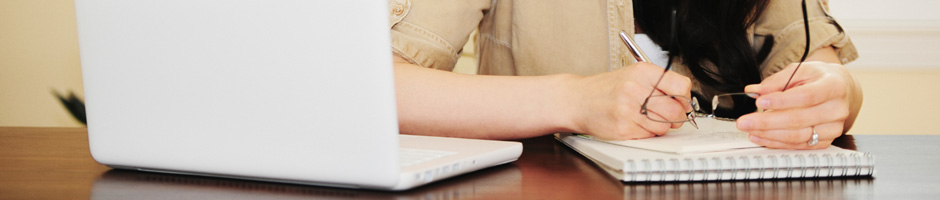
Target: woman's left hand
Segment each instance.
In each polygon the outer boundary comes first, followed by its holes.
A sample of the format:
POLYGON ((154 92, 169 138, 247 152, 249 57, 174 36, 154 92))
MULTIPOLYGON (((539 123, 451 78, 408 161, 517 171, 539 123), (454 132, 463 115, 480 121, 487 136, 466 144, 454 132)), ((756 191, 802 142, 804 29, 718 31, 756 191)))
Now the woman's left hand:
POLYGON ((784 88, 798 63, 791 64, 784 69, 764 79, 760 84, 750 85, 745 88, 745 92, 756 93, 760 95, 756 100, 757 107, 764 112, 757 112, 741 116, 737 121, 737 128, 750 134, 751 142, 770 148, 793 149, 821 149, 829 147, 835 138, 842 136, 848 118, 850 126, 854 118, 853 107, 851 98, 855 94, 850 94, 856 86, 854 79, 842 65, 820 62, 804 62, 790 82, 785 91, 784 88), (818 143, 811 145, 810 139, 814 133, 818 135, 818 143))

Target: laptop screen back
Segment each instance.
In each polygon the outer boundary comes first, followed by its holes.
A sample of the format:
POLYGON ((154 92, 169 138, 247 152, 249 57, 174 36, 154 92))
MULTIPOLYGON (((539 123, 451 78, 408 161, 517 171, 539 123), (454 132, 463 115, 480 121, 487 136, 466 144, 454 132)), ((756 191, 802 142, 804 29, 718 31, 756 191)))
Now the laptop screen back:
POLYGON ((397 163, 398 134, 386 3, 382 1, 242 0, 142 0, 130 1, 76 0, 76 6, 91 150, 97 161, 112 166, 212 174, 249 175, 284 180, 342 182, 353 184, 394 184, 399 170, 397 163))

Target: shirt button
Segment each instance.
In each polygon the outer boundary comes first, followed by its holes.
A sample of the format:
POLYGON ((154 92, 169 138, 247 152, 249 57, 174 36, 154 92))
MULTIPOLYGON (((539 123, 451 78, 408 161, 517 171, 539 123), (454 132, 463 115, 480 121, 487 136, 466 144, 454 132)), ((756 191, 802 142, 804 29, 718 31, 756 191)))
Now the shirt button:
POLYGON ((392 13, 397 16, 401 16, 404 12, 404 6, 402 5, 397 5, 392 9, 392 13))

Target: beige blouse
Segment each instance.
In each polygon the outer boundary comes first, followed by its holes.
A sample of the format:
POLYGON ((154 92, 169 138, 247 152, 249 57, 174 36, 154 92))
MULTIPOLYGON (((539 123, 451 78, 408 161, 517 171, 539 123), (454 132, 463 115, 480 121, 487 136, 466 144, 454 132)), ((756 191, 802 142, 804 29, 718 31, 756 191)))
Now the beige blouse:
MULTIPOLYGON (((390 0, 392 43, 394 53, 420 66, 449 71, 453 70, 461 49, 473 30, 480 29, 475 41, 479 66, 478 73, 492 75, 539 75, 565 73, 588 75, 604 72, 630 65, 634 62, 617 35, 622 29, 633 35, 634 27, 632 9, 632 0, 550 0, 527 1, 521 0, 390 0)), ((764 77, 771 75, 791 63, 797 62, 802 55, 805 39, 800 1, 792 0, 778 0, 771 2, 755 24, 749 31, 753 47, 758 51, 765 41, 775 42, 767 58, 760 66, 764 77)), ((833 45, 843 63, 857 59, 857 53, 848 36, 829 13, 827 0, 806 0, 811 32, 811 50, 833 45)), ((686 68, 677 62, 673 64, 677 72, 692 77, 686 68)))

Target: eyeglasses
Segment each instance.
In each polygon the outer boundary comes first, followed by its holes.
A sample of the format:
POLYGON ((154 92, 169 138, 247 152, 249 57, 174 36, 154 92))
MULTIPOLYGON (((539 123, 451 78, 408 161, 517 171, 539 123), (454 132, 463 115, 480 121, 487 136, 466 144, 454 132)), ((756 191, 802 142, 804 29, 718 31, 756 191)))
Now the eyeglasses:
MULTIPOLYGON (((727 93, 715 95, 711 100, 711 113, 707 113, 701 109, 697 97, 687 97, 679 95, 654 95, 657 90, 658 85, 671 67, 673 61, 673 57, 669 56, 668 62, 662 74, 657 81, 649 95, 644 101, 640 109, 640 113, 644 115, 649 119, 654 121, 666 123, 681 123, 688 122, 698 129, 695 118, 700 117, 712 118, 720 120, 733 121, 736 119, 724 118, 715 116, 715 113, 723 112, 724 109, 733 109, 735 100, 739 102, 745 98, 755 98, 759 95, 755 93, 727 93), (690 112, 684 112, 687 110, 693 110, 690 112)), ((801 3, 806 41, 805 48, 802 57, 785 85, 783 92, 787 89, 792 79, 800 67, 807 57, 809 51, 810 35, 806 5, 805 0, 801 3)), ((621 37, 632 52, 638 62, 648 61, 644 54, 636 46, 625 33, 621 32, 621 37)), ((669 48, 673 49, 676 42, 676 10, 672 9, 670 41, 669 48)))

